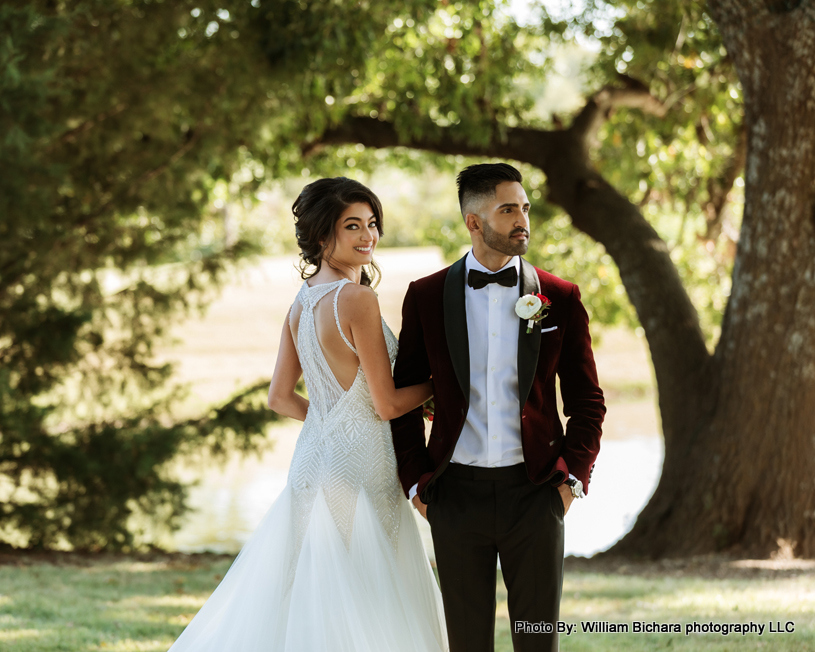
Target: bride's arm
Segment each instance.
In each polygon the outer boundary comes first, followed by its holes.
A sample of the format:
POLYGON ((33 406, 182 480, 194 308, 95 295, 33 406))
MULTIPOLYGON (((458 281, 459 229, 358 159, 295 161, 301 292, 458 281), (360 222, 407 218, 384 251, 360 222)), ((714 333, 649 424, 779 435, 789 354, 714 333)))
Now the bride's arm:
POLYGON ((277 361, 268 394, 268 404, 269 408, 281 415, 304 421, 306 417, 309 401, 293 391, 302 374, 301 367, 289 324, 289 315, 287 315, 282 331, 277 361))
POLYGON ((343 307, 349 319, 350 330, 362 369, 366 377, 375 409, 380 418, 388 420, 398 417, 423 404, 433 394, 432 381, 396 389, 393 379, 391 367, 381 321, 379 305, 375 294, 371 289, 361 286, 349 287, 345 290, 353 289, 343 307))

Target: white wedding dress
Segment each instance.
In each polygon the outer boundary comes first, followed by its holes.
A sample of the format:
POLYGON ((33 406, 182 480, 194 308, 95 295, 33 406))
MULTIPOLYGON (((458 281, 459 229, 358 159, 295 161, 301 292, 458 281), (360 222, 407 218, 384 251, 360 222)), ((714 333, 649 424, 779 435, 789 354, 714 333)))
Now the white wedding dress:
MULTIPOLYGON (((375 414, 365 376, 360 368, 350 389, 344 391, 328 366, 316 335, 313 311, 317 302, 333 291, 335 321, 345 342, 356 352, 340 328, 336 305, 342 286, 351 281, 344 280, 310 287, 305 282, 296 299, 302 303, 297 349, 310 399, 307 416, 297 442, 286 486, 241 550, 223 580, 171 648, 171 652, 423 652, 447 651, 447 639, 440 593, 421 541, 413 512, 400 487, 389 424, 375 414)), ((391 364, 395 358, 398 340, 382 320, 391 364)))

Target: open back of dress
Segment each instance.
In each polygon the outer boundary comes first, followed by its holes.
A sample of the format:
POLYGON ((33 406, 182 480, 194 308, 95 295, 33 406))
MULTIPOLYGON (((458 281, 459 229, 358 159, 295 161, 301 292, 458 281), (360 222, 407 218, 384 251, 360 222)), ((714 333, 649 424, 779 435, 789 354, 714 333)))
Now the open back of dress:
MULTIPOLYGON (((350 389, 344 390, 330 369, 316 334, 313 311, 318 301, 334 289, 335 319, 345 342, 336 311, 337 298, 346 280, 310 287, 304 283, 297 297, 303 308, 297 326, 297 348, 310 401, 308 412, 295 449, 286 486, 244 546, 223 580, 178 640, 170 652, 440 652, 448 648, 441 597, 416 525, 414 514, 399 484, 389 422, 382 421, 374 410, 364 373, 359 369, 350 389)), ((397 339, 382 321, 391 363, 396 357, 397 339)))
POLYGON ((314 312, 320 300, 332 301, 329 296, 333 291, 333 311, 335 324, 339 334, 353 353, 356 354, 356 350, 342 330, 339 318, 338 303, 341 289, 350 281, 344 279, 336 282, 317 285, 311 288, 305 283, 297 298, 302 306, 296 336, 298 354, 303 372, 305 382, 309 391, 310 409, 315 409, 323 418, 339 400, 346 391, 341 385, 327 360, 318 337, 314 312))

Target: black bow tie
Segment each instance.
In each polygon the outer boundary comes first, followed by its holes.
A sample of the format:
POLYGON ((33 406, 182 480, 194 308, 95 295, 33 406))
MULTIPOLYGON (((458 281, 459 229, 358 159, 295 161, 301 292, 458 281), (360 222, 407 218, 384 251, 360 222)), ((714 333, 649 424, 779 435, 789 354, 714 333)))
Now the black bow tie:
POLYGON ((480 289, 491 283, 497 283, 505 287, 514 287, 517 283, 518 278, 517 269, 513 266, 497 273, 486 273, 476 270, 470 270, 467 279, 468 285, 474 289, 480 289))

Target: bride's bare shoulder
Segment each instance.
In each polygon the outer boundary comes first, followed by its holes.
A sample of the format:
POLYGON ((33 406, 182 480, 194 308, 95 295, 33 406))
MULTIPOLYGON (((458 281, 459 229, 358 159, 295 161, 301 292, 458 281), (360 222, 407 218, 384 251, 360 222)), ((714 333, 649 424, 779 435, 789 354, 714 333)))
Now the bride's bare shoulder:
POLYGON ((357 284, 347 284, 341 293, 339 306, 342 312, 350 319, 361 316, 368 316, 372 312, 379 313, 379 305, 377 295, 370 287, 357 284))

